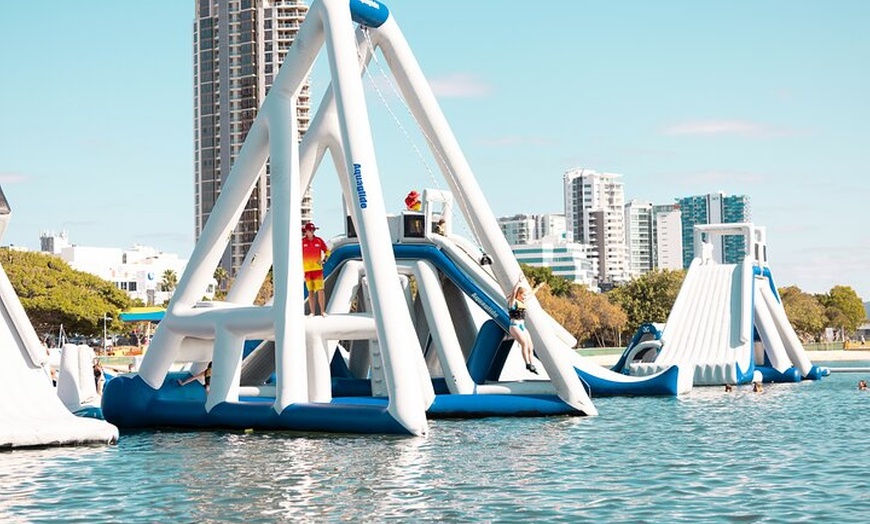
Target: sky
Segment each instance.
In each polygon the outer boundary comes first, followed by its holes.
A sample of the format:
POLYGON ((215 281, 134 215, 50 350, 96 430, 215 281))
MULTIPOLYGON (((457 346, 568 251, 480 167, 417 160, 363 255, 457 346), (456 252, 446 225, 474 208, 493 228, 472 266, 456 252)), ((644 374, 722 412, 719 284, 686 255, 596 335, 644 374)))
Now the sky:
MULTIPOLYGON (((680 197, 721 191, 750 196, 752 221, 767 228, 769 263, 778 286, 794 285, 809 293, 825 293, 835 285, 852 286, 864 300, 870 300, 870 38, 870 3, 862 0, 697 2, 686 0, 601 2, 557 0, 550 2, 440 0, 436 2, 397 0, 387 3, 423 69, 495 215, 563 212, 562 175, 577 166, 622 175, 626 198, 669 204, 680 197)), ((192 48, 193 0, 96 0, 80 1, 9 2, 0 18, 0 184, 14 213, 1 243, 38 249, 40 233, 64 231, 77 245, 127 248, 139 243, 188 257, 194 245, 193 102, 192 48)), ((399 211, 408 190, 446 186, 401 102, 392 93, 382 58, 363 78, 387 209, 399 211)), ((325 165, 314 178, 314 218, 325 238, 342 232, 342 208, 333 168, 325 165)), ((313 108, 329 80, 325 57, 321 56, 312 73, 313 108)))

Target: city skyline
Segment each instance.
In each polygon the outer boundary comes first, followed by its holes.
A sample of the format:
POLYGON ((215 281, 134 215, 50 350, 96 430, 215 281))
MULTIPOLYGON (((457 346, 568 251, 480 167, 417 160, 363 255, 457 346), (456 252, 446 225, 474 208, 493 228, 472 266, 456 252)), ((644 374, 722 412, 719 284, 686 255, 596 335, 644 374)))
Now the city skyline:
MULTIPOLYGON (((870 38, 863 29, 870 18, 870 6, 854 0, 832 6, 742 2, 713 6, 679 1, 662 5, 628 1, 612 5, 556 4, 530 10, 518 1, 422 4, 398 1, 387 3, 409 41, 496 215, 561 212, 563 172, 579 167, 623 174, 626 200, 639 199, 662 205, 684 196, 722 192, 751 196, 754 223, 767 227, 771 265, 779 286, 793 285, 817 294, 837 284, 853 286, 863 299, 870 300, 870 237, 860 212, 870 194, 867 185, 870 104, 865 95, 870 85, 870 38), (451 15, 449 37, 444 37, 444 25, 431 22, 451 15)), ((14 213, 3 243, 37 248, 40 232, 66 230, 74 243, 104 246, 150 245, 186 257, 194 245, 192 28, 195 3, 164 0, 135 7, 102 0, 79 5, 56 1, 12 4, 0 24, 0 66, 11 81, 0 82, 0 180, 14 213)), ((398 211, 409 188, 428 187, 433 160, 425 168, 379 99, 395 102, 381 81, 366 79, 367 95, 377 146, 387 208, 398 211)), ((343 212, 327 165, 314 182, 314 219, 328 237, 343 232, 343 212)), ((313 74, 312 109, 326 84, 322 59, 313 74)))

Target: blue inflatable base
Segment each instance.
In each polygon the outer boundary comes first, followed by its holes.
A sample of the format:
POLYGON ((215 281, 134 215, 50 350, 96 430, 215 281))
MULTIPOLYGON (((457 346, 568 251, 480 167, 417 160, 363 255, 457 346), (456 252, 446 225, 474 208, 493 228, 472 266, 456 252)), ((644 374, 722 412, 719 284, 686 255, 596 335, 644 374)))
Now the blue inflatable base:
POLYGON ((87 406, 72 413, 75 415, 84 418, 91 418, 95 419, 104 420, 102 409, 98 406, 87 406))
POLYGON ((763 382, 770 383, 786 383, 801 382, 801 374, 796 368, 790 367, 781 373, 769 366, 757 366, 754 368, 762 374, 763 382))
MULTIPOLYGON (((209 413, 205 409, 206 392, 202 385, 196 382, 183 387, 178 385, 177 379, 181 374, 170 374, 159 390, 152 389, 138 375, 117 377, 106 388, 103 395, 102 413, 107 421, 126 429, 156 427, 251 429, 386 434, 408 434, 407 430, 388 413, 388 399, 365 396, 335 397, 330 404, 293 404, 279 414, 273 410, 273 398, 243 398, 238 402, 218 404, 209 413)), ((427 413, 430 418, 469 418, 521 416, 584 415, 553 395, 462 395, 438 394, 427 413)))
POLYGON ((617 396, 677 396, 679 391, 678 382, 679 370, 677 366, 673 366, 660 374, 649 378, 623 382, 614 380, 610 380, 593 375, 576 368, 575 370, 590 397, 617 396))
POLYGON ((329 404, 292 404, 279 414, 273 408, 272 402, 257 402, 221 403, 208 412, 204 408, 206 397, 204 387, 197 382, 183 387, 176 384, 177 376, 171 373, 159 390, 152 389, 138 375, 117 377, 107 384, 103 396, 102 408, 106 420, 123 429, 155 427, 211 428, 280 430, 382 434, 408 434, 409 432, 387 412, 387 402, 351 403, 337 399, 329 404))
POLYGON ((761 372, 764 382, 783 383, 799 382, 802 380, 819 380, 831 372, 828 369, 813 365, 806 376, 802 377, 800 371, 794 367, 790 367, 782 373, 780 373, 774 369, 768 366, 756 366, 756 370, 761 372))

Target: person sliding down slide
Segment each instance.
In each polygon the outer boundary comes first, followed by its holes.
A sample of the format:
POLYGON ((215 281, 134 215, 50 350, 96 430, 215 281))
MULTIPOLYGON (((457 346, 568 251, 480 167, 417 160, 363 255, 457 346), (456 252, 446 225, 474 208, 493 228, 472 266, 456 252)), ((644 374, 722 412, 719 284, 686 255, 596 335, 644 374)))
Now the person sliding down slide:
MULTIPOLYGON (((532 339, 529 332, 525 329, 525 321, 526 306, 525 304, 527 287, 523 283, 524 278, 522 275, 510 295, 507 297, 508 305, 508 311, 510 319, 510 335, 520 344, 523 358, 526 364, 526 369, 535 374, 539 373, 532 362, 534 347, 532 339)), ((543 282, 528 293, 533 296, 543 284, 543 282)))

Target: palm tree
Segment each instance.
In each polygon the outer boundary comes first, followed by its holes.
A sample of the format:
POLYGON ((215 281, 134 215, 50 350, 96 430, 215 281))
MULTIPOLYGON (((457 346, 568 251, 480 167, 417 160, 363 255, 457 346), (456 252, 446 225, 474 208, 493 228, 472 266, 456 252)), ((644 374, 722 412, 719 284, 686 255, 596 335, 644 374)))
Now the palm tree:
POLYGON ((163 273, 160 285, 161 285, 161 291, 169 292, 171 293, 177 287, 178 281, 178 277, 176 271, 172 269, 167 269, 163 273))
POLYGON ((225 290, 225 285, 229 278, 229 274, 227 270, 222 266, 218 266, 215 270, 213 276, 217 282, 219 290, 225 290))

